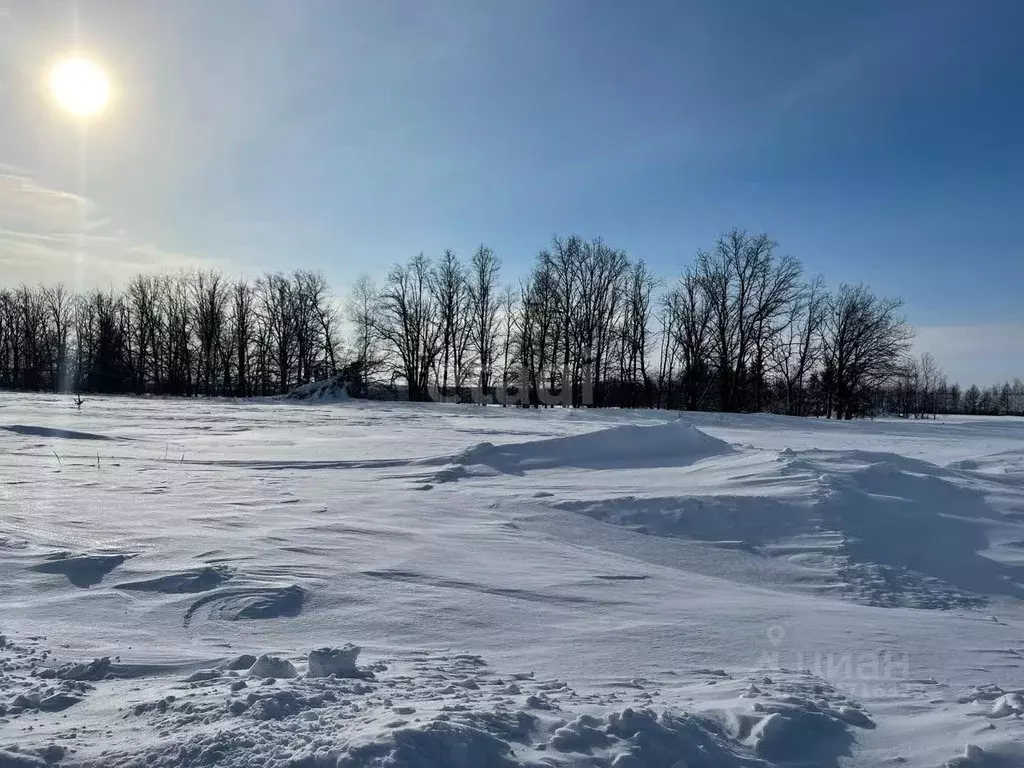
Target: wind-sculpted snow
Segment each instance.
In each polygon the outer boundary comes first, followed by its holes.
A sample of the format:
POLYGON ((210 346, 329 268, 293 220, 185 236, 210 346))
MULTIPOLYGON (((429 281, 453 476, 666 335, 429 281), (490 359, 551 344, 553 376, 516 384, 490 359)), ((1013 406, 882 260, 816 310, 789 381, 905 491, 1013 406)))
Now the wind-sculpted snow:
POLYGON ((204 592, 216 588, 231 578, 233 572, 225 566, 207 566, 202 568, 190 569, 158 577, 136 581, 118 583, 116 588, 131 591, 176 594, 204 592))
POLYGON ((296 584, 282 587, 268 586, 227 588, 216 590, 194 601, 184 615, 184 622, 187 626, 194 618, 197 613, 204 612, 210 619, 230 621, 265 619, 296 616, 300 614, 307 592, 296 584))
POLYGON ((566 468, 605 469, 632 468, 665 468, 689 465, 702 459, 730 454, 734 451, 727 443, 712 437, 681 421, 653 425, 624 425, 584 434, 496 446, 488 442, 477 444, 445 460, 458 470, 441 470, 436 477, 441 481, 455 479, 463 474, 458 469, 474 466, 483 466, 504 474, 520 475, 530 471, 566 468))
POLYGON ((1007 519, 990 505, 983 491, 957 483, 957 475, 926 462, 885 454, 856 451, 789 453, 780 455, 780 466, 765 473, 753 487, 769 488, 780 475, 802 479, 797 492, 781 498, 720 493, 661 497, 627 495, 594 500, 554 502, 558 507, 647 534, 684 537, 764 556, 786 557, 790 562, 828 570, 846 583, 848 596, 872 605, 929 608, 981 607, 992 596, 1024 597, 1024 567, 987 557, 992 529, 1007 519))
POLYGON ((33 425, 0 434, 0 766, 236 766, 660 768, 727 766, 855 768, 1024 765, 1024 473, 1024 421, 1011 418, 843 423, 769 416, 610 410, 525 409, 401 403, 177 400, 94 397, 81 406, 56 396, 0 396, 0 424, 33 425))
POLYGON ((127 559, 127 555, 121 554, 99 555, 73 555, 69 553, 58 553, 50 556, 43 562, 33 566, 33 570, 43 573, 64 575, 75 587, 86 588, 99 583, 108 574, 120 565, 127 559))
POLYGON ((101 434, 51 427, 16 424, 8 426, 0 426, 0 430, 5 430, 14 434, 66 440, 102 441, 112 440, 111 437, 101 434))

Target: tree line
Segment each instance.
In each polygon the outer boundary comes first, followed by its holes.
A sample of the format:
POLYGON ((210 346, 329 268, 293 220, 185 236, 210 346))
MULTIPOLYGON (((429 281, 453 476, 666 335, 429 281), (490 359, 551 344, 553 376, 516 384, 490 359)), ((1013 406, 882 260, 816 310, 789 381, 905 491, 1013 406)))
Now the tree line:
POLYGON ((392 268, 379 286, 366 276, 357 280, 343 304, 333 300, 326 278, 320 272, 268 273, 254 280, 231 280, 214 271, 194 271, 171 276, 140 275, 120 290, 72 294, 61 285, 0 291, 0 388, 32 390, 242 396, 281 394, 304 382, 341 374, 354 394, 540 406, 554 401, 577 406, 753 411, 847 418, 884 412, 918 416, 954 411, 1015 413, 1024 408, 1012 385, 997 391, 950 387, 930 356, 909 357, 913 334, 898 299, 879 297, 864 285, 842 285, 830 291, 821 276, 810 276, 768 236, 735 229, 695 255, 674 281, 661 280, 644 263, 598 238, 556 237, 518 281, 502 283, 500 258, 484 245, 465 260, 448 250, 434 260, 422 254, 392 268))
POLYGON ((354 335, 356 372, 367 382, 388 369, 407 383, 410 400, 430 399, 432 392, 490 400, 513 394, 515 402, 539 405, 553 392, 567 393, 566 402, 577 405, 776 412, 849 418, 869 412, 874 391, 894 380, 907 355, 913 333, 901 313, 901 302, 876 296, 864 286, 843 285, 829 293, 821 278, 808 279, 799 260, 778 254, 778 245, 766 235, 734 230, 721 237, 710 250, 700 250, 675 282, 667 285, 645 263, 598 239, 554 237, 551 248, 540 251, 530 271, 517 283, 500 286, 498 258, 482 245, 465 265, 448 251, 435 263, 421 255, 393 268, 379 288, 362 278, 347 305, 354 335))
POLYGON ((253 280, 230 280, 219 272, 198 270, 172 275, 137 275, 121 289, 75 294, 61 284, 0 291, 0 389, 177 395, 216 395, 251 396, 283 393, 298 384, 331 375, 340 366, 340 314, 331 299, 328 283, 323 273, 299 270, 289 275, 271 272, 253 280))

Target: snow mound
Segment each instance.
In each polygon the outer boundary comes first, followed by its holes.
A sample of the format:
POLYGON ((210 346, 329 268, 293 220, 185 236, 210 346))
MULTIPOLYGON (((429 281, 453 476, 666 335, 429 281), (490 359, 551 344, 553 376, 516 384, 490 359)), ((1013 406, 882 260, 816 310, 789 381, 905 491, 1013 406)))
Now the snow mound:
POLYGON ((361 651, 361 647, 351 644, 347 644, 341 648, 332 648, 328 647, 311 650, 308 655, 308 677, 328 677, 333 674, 337 677, 359 677, 363 674, 356 667, 356 659, 361 651))
MULTIPOLYGON (((1012 524, 1021 511, 1003 515, 996 496, 979 483, 961 483, 948 469, 925 461, 883 452, 814 450, 800 453, 783 451, 772 464, 758 463, 754 452, 739 456, 740 462, 717 476, 712 462, 700 466, 709 472, 698 484, 682 483, 685 493, 660 497, 643 491, 626 494, 602 487, 610 495, 552 501, 552 506, 644 534, 694 540, 725 549, 745 551, 753 558, 774 557, 802 571, 807 584, 819 584, 823 593, 879 607, 951 610, 980 608, 994 597, 1024 598, 1024 570, 1017 555, 1024 545, 1012 524), (998 531, 1001 550, 992 546, 998 531), (745 467, 741 475, 732 467, 745 467)), ((466 461, 482 461, 503 449, 478 447, 467 453, 466 461)), ((478 468, 455 465, 444 470, 463 469, 468 473, 478 468)))
POLYGON ((1005 693, 993 702, 990 716, 994 718, 1001 718, 1014 715, 1019 715, 1024 714, 1024 696, 1021 692, 1005 693))
POLYGON ((0 429, 19 435, 71 440, 100 441, 106 441, 114 439, 106 435, 52 427, 17 424, 0 427, 0 429))
POLYGON ((336 376, 327 379, 311 382, 295 388, 286 397, 291 400, 319 403, 328 403, 347 402, 350 398, 347 386, 341 382, 340 377, 336 376))
MULTIPOLYGON (((448 459, 446 463, 461 467, 482 465, 504 474, 521 474, 528 471, 567 468, 601 469, 686 466, 707 458, 734 453, 734 449, 727 443, 711 436, 682 421, 654 425, 621 425, 585 434, 497 446, 486 442, 475 445, 448 459)), ((439 481, 457 479, 461 474, 448 467, 439 481)))
POLYGON ((294 678, 298 674, 294 666, 288 660, 266 654, 261 654, 249 670, 249 675, 253 677, 272 678, 294 678))

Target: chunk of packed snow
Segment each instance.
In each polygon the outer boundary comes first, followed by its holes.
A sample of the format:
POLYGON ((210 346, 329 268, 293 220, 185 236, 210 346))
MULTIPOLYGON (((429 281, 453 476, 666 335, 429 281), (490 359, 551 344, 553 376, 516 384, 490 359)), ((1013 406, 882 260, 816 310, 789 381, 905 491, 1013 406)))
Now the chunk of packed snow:
POLYGON ((257 658, 255 662, 249 670, 249 674, 254 677, 269 678, 293 678, 297 676, 297 671, 292 663, 285 659, 266 654, 262 654, 257 658))
POLYGON ((337 677, 358 677, 362 676, 355 664, 357 657, 361 651, 361 647, 351 644, 347 644, 340 648, 325 647, 311 650, 308 655, 308 677, 327 677, 333 674, 337 677))
POLYGON ((1024 694, 1018 692, 1003 694, 993 702, 991 710, 991 716, 995 718, 1001 718, 1016 714, 1024 714, 1024 694))

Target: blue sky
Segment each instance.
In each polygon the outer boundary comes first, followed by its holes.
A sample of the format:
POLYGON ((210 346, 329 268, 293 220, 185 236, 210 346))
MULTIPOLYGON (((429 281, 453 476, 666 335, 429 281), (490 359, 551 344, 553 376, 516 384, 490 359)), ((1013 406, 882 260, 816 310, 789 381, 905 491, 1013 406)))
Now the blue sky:
POLYGON ((484 241, 504 258, 506 278, 516 278, 555 232, 601 235, 671 277, 720 232, 735 225, 768 232, 812 271, 839 281, 867 281, 877 292, 902 297, 927 346, 956 378, 986 380, 1024 373, 1024 246, 1016 231, 1024 209, 1024 51, 1024 2, 908 0, 902 2, 527 0, 499 2, 384 0, 0 0, 0 282, 61 278, 71 283, 115 282, 136 269, 210 263, 232 272, 323 267, 340 293, 361 271, 381 275, 393 261, 450 247, 465 254, 484 241), (102 61, 114 82, 115 100, 89 127, 55 110, 43 86, 52 58, 75 49, 102 61))

